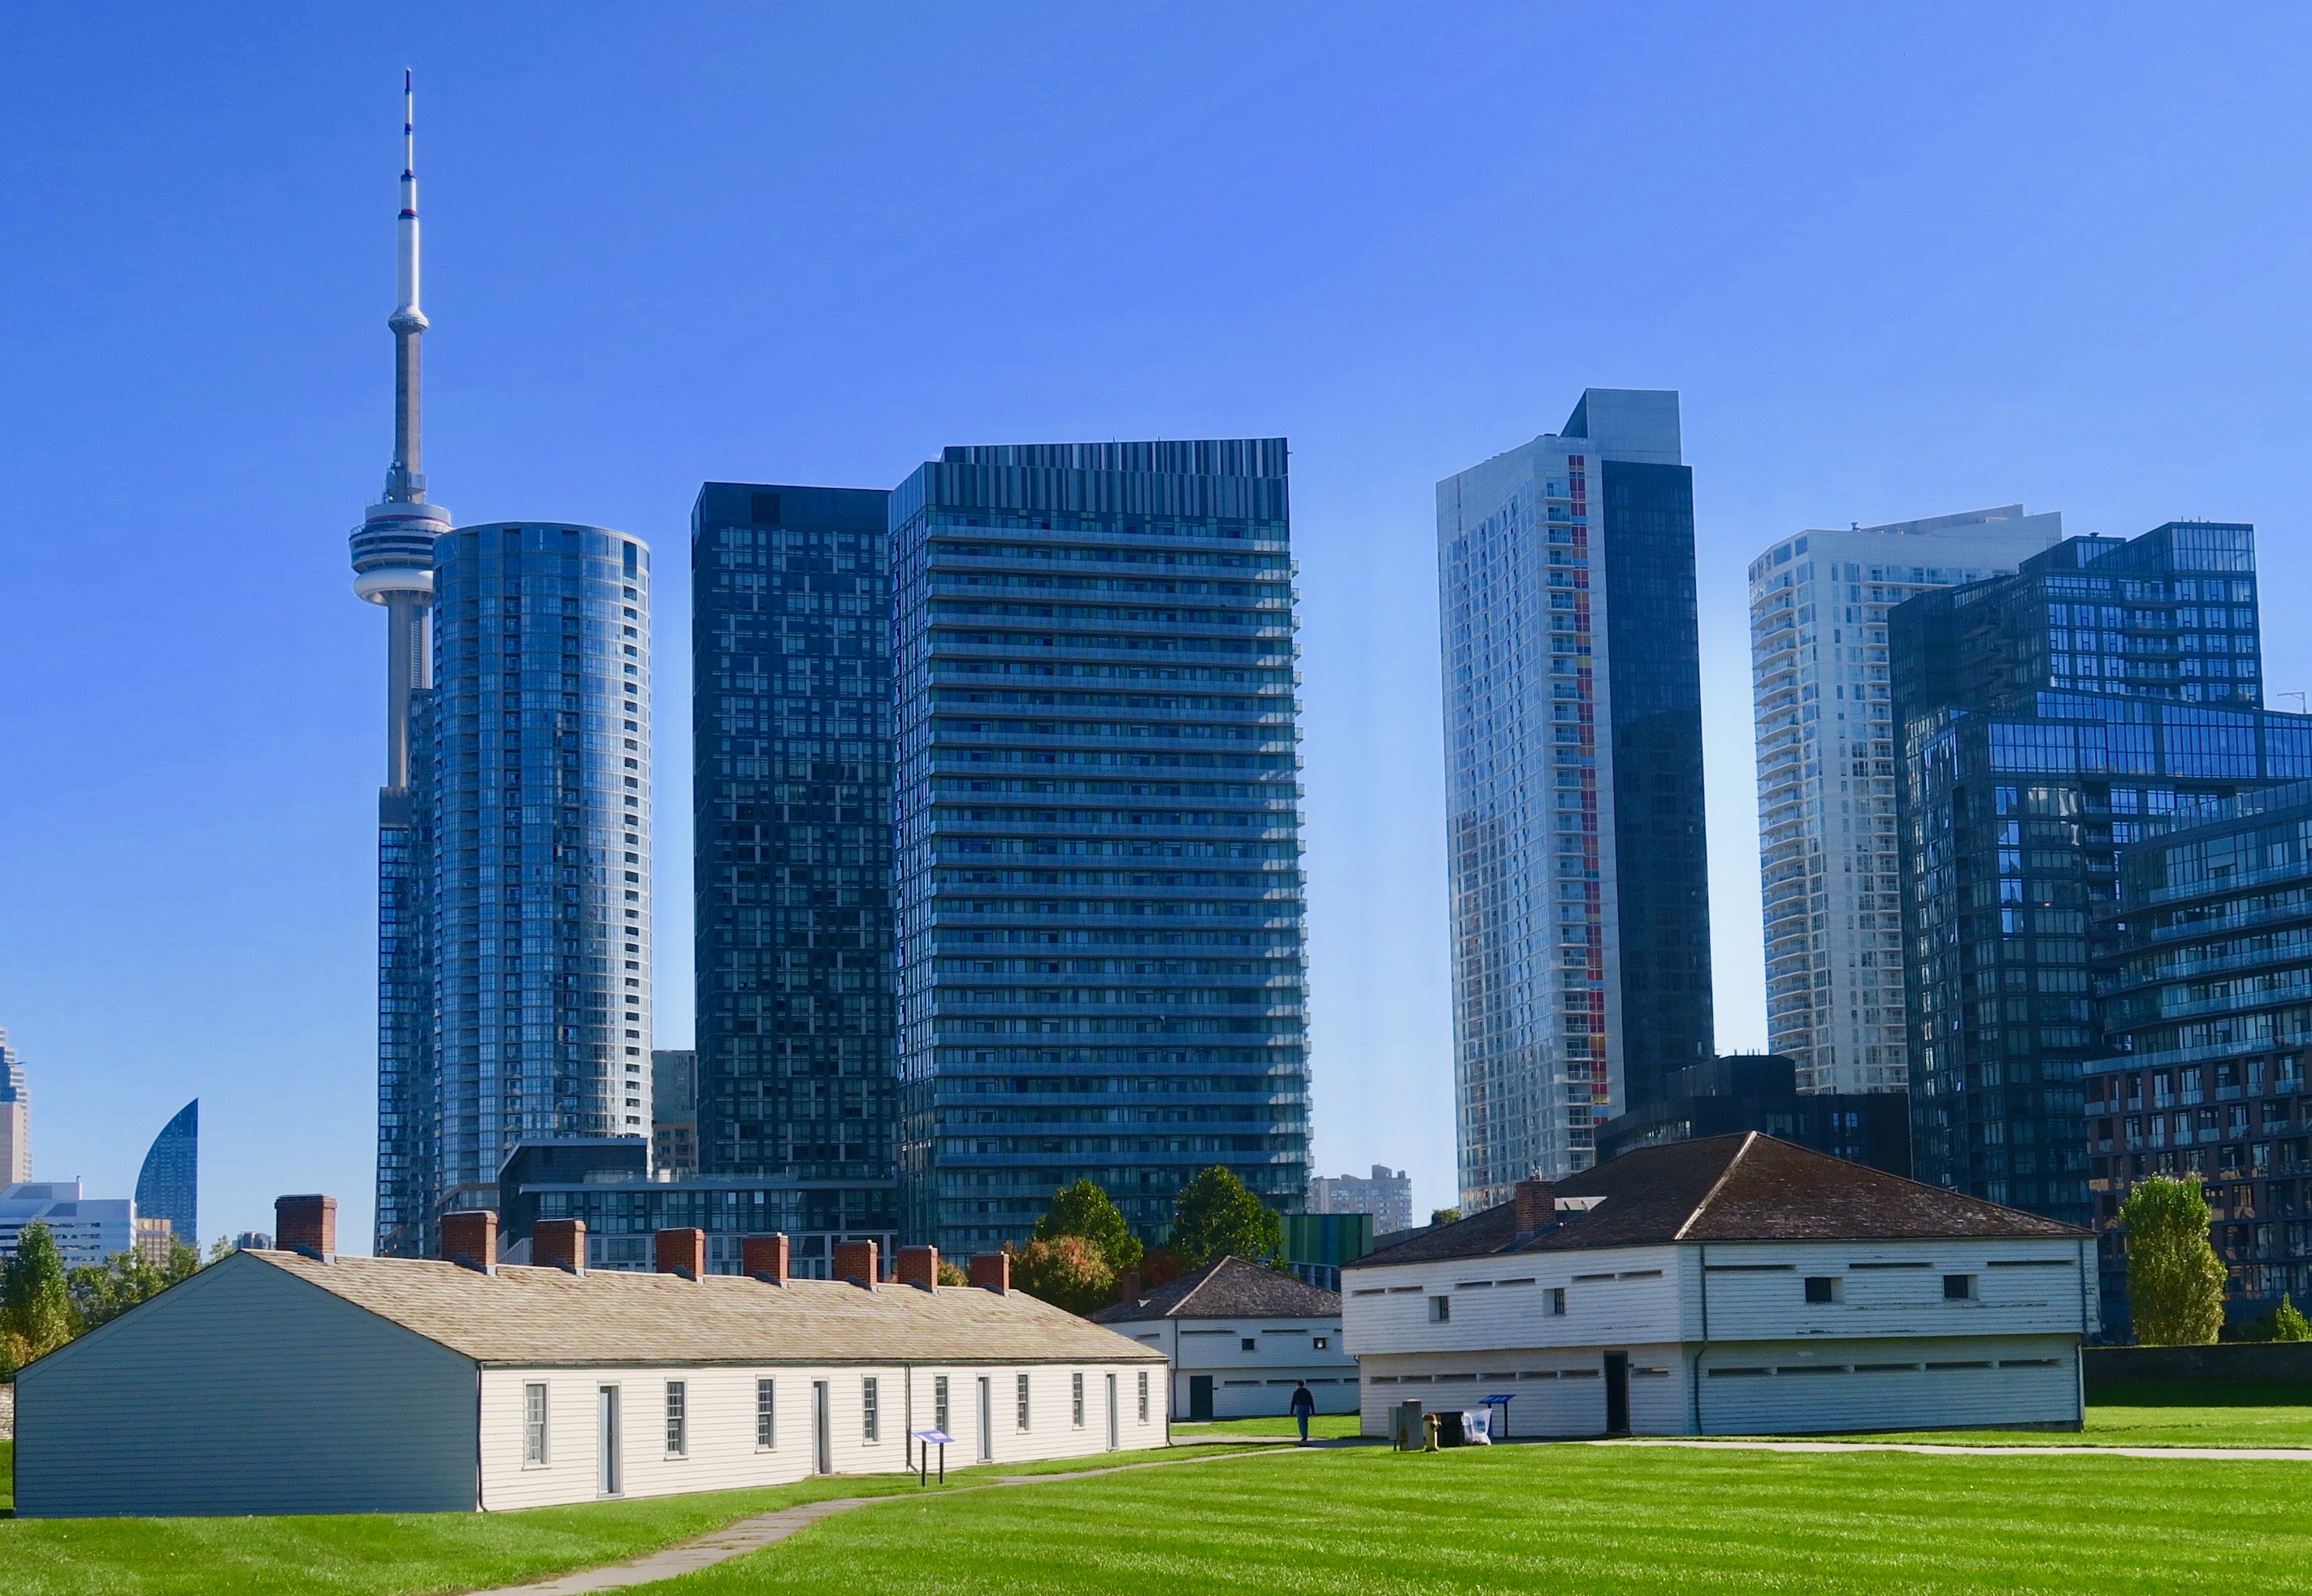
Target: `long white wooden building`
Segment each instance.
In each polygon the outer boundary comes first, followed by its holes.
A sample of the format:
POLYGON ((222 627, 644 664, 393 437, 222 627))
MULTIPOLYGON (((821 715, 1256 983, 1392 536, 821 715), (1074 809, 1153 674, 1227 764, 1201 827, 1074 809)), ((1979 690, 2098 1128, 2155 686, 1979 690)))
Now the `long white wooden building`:
POLYGON ((1427 1411, 1467 1410, 1505 1395, 1512 1436, 1855 1432, 1928 1427, 2076 1427, 2084 1415, 2079 1346, 2097 1327, 2092 1236, 2087 1232, 1749 1133, 1638 1149, 1563 1182, 1523 1181, 1511 1203, 1414 1235, 1344 1267, 1344 1338, 1361 1365, 1362 1432, 1388 1434, 1388 1409, 1417 1399, 1427 1411))
POLYGON ((1250 1260, 1230 1256, 1144 1293, 1136 1292, 1090 1316, 1093 1320, 1165 1354, 1169 1363, 1169 1411, 1173 1420, 1192 1422, 1287 1415, 1295 1389, 1305 1382, 1319 1414, 1344 1414, 1358 1411, 1358 1366, 1342 1347, 1341 1297, 1250 1260))
POLYGON ((959 1466, 1160 1446, 1167 1442, 1163 1357, 1158 1352, 1010 1289, 1006 1258, 974 1259, 976 1285, 940 1287, 932 1249, 902 1250, 899 1281, 880 1280, 872 1243, 846 1243, 848 1279, 792 1278, 782 1245, 749 1250, 749 1276, 707 1275, 700 1232, 661 1232, 661 1273, 585 1271, 583 1236, 554 1238, 560 1267, 496 1265, 494 1224, 457 1262, 343 1257, 324 1249, 236 1253, 20 1372, 17 1388, 16 1504, 22 1516, 251 1514, 492 1510, 770 1485, 813 1475, 903 1471, 917 1463, 912 1432, 934 1427, 954 1437, 947 1461, 959 1466))

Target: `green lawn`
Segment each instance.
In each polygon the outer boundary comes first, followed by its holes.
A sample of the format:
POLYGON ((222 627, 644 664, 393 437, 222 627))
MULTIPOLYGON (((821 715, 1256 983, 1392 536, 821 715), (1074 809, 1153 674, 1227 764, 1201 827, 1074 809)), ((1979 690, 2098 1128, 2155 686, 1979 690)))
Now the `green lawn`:
MULTIPOLYGON (((0 1520, 0 1592, 7 1596, 200 1596, 293 1592, 323 1596, 403 1596, 407 1593, 465 1591, 634 1557, 771 1508, 824 1498, 914 1492, 915 1476, 877 1475, 811 1480, 784 1487, 486 1514, 346 1515, 232 1519, 0 1520)), ((950 1470, 950 1486, 995 1476, 1064 1472, 1155 1456, 1200 1455, 1205 1449, 1193 1447, 950 1470)))
MULTIPOLYGON (((1227 1435, 1272 1437, 1291 1440, 1297 1439, 1297 1428, 1289 1416, 1225 1420, 1197 1424, 1175 1421, 1171 1432, 1176 1443, 1188 1443, 1204 1435, 1227 1435)), ((1359 1435, 1359 1415, 1318 1415, 1311 1420, 1311 1437, 1335 1439, 1359 1435)))
POLYGON ((2312 1592, 2312 1517, 2300 1504, 2305 1465, 2079 1457, 1948 1458, 1895 1453, 1787 1454, 1521 1445, 1404 1455, 1376 1447, 1251 1458, 862 1509, 719 1568, 649 1588, 666 1596, 725 1596, 758 1592, 895 1591, 920 1596, 1292 1592, 1296 1596, 1464 1592, 2312 1592))

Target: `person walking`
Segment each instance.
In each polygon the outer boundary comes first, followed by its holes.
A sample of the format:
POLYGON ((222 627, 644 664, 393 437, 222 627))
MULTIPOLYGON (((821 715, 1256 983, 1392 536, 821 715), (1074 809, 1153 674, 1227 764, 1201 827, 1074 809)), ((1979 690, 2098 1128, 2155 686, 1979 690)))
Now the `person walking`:
POLYGON ((1314 1397, 1303 1379, 1296 1382, 1296 1388, 1291 1398, 1290 1411, 1297 1422, 1299 1430, 1299 1443, 1305 1444, 1309 1441, 1309 1422, 1315 1411, 1314 1397))

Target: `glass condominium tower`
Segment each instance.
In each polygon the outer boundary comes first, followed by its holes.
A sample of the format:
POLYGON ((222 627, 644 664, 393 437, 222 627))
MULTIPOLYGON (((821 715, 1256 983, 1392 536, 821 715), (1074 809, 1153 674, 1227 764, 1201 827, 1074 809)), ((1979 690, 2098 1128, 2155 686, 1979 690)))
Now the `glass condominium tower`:
POLYGON ((1594 1124, 1653 1100, 1669 1072, 1709 1059, 1712 1046, 1691 469, 1681 463, 1677 393, 1591 389, 1563 428, 1439 483, 1437 495, 1460 1200, 1465 1211, 1506 1201, 1519 1179, 1561 1177, 1594 1162, 1594 1124))
POLYGON ((2027 515, 2019 504, 1897 523, 1803 531, 1768 548, 1748 569, 1770 1050, 1794 1061, 1800 1091, 1846 1093, 1908 1089, 1896 824, 1896 729, 1893 722, 1887 631, 1890 608, 1918 593, 2012 572, 2022 559, 2062 539, 2061 513, 2027 515))
POLYGON ((1298 1211, 1306 1188, 1309 1101, 1300 840, 1294 618, 1285 441, 1238 440, 949 448, 893 494, 896 860, 902 1189, 910 1235, 959 1252, 1024 1238, 1056 1188, 1087 1176, 1107 1188, 1144 1241, 1161 1240, 1182 1184, 1215 1164, 1230 1170, 1274 1210, 1298 1211))
POLYGON ((891 578, 886 490, 708 482, 693 509, 694 790, 700 1164, 710 1172, 833 1183, 807 1198, 828 1208, 805 1229, 865 1231, 889 1225, 897 1136, 892 897, 891 578), (866 1182, 881 1184, 871 1215, 866 1182))
POLYGON ((435 542, 436 653, 429 785, 438 1156, 434 1206, 495 1206, 498 1168, 518 1142, 556 1136, 649 1138, 651 1131, 651 846, 649 550, 637 539, 598 527, 526 521, 460 528, 435 542))

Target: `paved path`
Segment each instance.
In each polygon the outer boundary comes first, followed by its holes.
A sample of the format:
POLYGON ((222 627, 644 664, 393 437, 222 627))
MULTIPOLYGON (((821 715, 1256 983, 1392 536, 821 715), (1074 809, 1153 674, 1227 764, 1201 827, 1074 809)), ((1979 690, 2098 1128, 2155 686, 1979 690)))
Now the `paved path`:
MULTIPOLYGON (((769 1546, 831 1516, 874 1504, 924 1500, 917 1493, 897 1493, 884 1495, 823 1500, 766 1513, 740 1521, 714 1532, 625 1564, 580 1570, 533 1583, 478 1592, 475 1596, 565 1596, 624 1589, 670 1579, 769 1546)), ((1166 1459, 1058 1473, 1000 1477, 991 1482, 951 1487, 948 1494, 1087 1478, 1143 1469, 1189 1464, 1263 1453, 1220 1452, 1202 1457, 1166 1459)), ((1279 1452, 1323 1450, 1320 1443, 1304 1449, 1286 1443, 1279 1452)))
POLYGON ((2154 1460, 2263 1460, 2312 1462, 2312 1448, 2218 1448, 2030 1445, 2011 1446, 1867 1442, 1621 1438, 1576 1443, 1603 1446, 1636 1446, 1773 1451, 1786 1452, 1843 1452, 1870 1451, 1959 1456, 2110 1456, 2154 1460))

